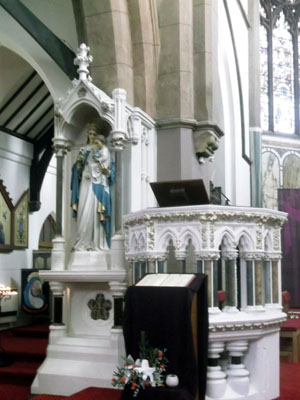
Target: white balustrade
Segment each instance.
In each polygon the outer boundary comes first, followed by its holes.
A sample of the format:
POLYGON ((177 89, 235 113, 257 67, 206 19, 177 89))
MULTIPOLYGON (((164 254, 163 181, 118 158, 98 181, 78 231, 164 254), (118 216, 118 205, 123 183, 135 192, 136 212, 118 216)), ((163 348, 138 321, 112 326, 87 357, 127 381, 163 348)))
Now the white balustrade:
POLYGON ((224 342, 210 342, 208 349, 208 356, 207 379, 207 396, 213 399, 218 399, 223 397, 225 393, 227 384, 226 379, 226 373, 222 369, 218 362, 220 355, 224 350, 225 346, 224 342))
POLYGON ((249 391, 250 380, 249 375, 249 371, 247 370, 242 362, 242 358, 244 354, 248 348, 248 340, 238 340, 226 344, 226 349, 229 353, 229 360, 230 360, 227 371, 227 382, 233 391, 241 395, 247 395, 249 391))

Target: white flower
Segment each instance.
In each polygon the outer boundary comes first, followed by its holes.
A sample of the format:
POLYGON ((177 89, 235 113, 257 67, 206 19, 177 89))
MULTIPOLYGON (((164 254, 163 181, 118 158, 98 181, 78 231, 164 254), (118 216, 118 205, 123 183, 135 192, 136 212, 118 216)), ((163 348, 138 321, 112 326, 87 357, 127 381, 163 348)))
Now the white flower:
POLYGON ((155 370, 155 368, 149 367, 149 363, 148 360, 143 359, 141 362, 141 367, 136 367, 135 369, 138 373, 142 374, 142 377, 144 381, 149 377, 151 384, 152 385, 154 381, 153 374, 155 370))

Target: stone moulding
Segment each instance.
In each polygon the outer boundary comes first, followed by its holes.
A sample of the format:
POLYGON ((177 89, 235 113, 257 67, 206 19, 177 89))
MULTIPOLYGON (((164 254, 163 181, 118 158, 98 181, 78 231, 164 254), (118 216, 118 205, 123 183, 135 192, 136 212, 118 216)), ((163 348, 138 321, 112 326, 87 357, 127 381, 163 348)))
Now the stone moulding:
POLYGON ((281 317, 270 321, 248 322, 241 323, 237 322, 238 323, 211 324, 210 322, 209 328, 209 333, 226 332, 246 331, 261 330, 273 328, 277 328, 279 329, 282 324, 286 319, 286 317, 281 317))
POLYGON ((184 118, 174 118, 166 120, 157 120, 156 125, 158 129, 169 129, 178 127, 183 128, 181 127, 190 128, 193 132, 194 146, 194 150, 199 163, 204 163, 206 159, 212 157, 219 146, 220 138, 224 136, 224 132, 220 128, 217 123, 210 121, 198 121, 194 119, 184 118))
POLYGON ((280 258, 279 240, 270 241, 269 237, 275 237, 271 233, 275 230, 277 239, 279 229, 286 220, 286 213, 264 209, 256 209, 236 207, 208 206, 196 206, 147 209, 124 216, 123 222, 125 238, 126 258, 132 260, 153 258, 156 253, 165 254, 171 239, 176 251, 176 256, 185 251, 191 239, 199 259, 215 259, 219 258, 218 248, 221 243, 225 243, 223 238, 227 238, 228 245, 223 250, 231 253, 229 259, 235 258, 231 251, 236 251, 239 241, 243 238, 240 244, 240 253, 245 255, 245 259, 269 259, 275 260, 280 258))
POLYGON ((48 281, 65 282, 106 282, 115 281, 122 282, 126 280, 126 271, 122 270, 118 271, 119 270, 95 271, 61 271, 41 270, 40 275, 43 279, 48 281))
POLYGON ((244 211, 242 208, 232 207, 228 208, 208 205, 206 206, 200 206, 173 208, 159 208, 148 210, 143 210, 139 212, 130 214, 124 217, 124 226, 145 225, 156 222, 182 221, 183 220, 190 221, 209 222, 224 221, 240 223, 241 222, 247 222, 255 224, 259 224, 270 225, 277 228, 282 226, 287 219, 287 214, 283 212, 267 210, 268 209, 246 208, 246 206, 244 211))

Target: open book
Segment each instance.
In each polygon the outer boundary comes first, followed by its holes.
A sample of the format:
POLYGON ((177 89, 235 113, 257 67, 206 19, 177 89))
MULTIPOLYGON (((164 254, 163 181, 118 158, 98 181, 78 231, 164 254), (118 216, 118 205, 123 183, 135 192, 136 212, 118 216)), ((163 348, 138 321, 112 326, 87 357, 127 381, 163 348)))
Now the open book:
POLYGON ((166 274, 160 273, 162 274, 149 274, 143 277, 135 286, 149 286, 170 287, 187 287, 192 282, 196 275, 192 274, 166 274))

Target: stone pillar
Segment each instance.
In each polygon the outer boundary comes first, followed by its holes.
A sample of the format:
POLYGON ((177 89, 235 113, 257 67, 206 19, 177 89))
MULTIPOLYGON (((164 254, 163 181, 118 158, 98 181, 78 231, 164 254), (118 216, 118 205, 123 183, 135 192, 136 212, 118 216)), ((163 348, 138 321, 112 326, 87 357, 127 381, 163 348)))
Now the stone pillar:
POLYGON ((175 251, 175 255, 176 259, 178 262, 179 266, 178 271, 177 273, 181 273, 182 274, 186 272, 186 261, 187 253, 186 251, 176 250, 175 251))
POLYGON ((208 356, 207 379, 207 388, 206 393, 209 398, 214 399, 218 399, 223 397, 225 393, 226 389, 226 375, 224 371, 222 371, 221 367, 218 362, 220 355, 224 350, 224 342, 210 342, 208 346, 208 356))
POLYGON ((246 309, 247 311, 251 311, 254 309, 255 301, 255 280, 254 265, 254 261, 250 256, 246 254, 244 257, 246 264, 246 271, 245 275, 246 279, 246 288, 247 292, 246 309))
POLYGON ((263 260, 264 259, 260 258, 255 260, 255 273, 254 271, 255 277, 255 309, 260 310, 263 308, 263 299, 264 295, 263 290, 263 260))
POLYGON ((267 289, 269 291, 265 295, 265 299, 269 301, 265 301, 267 308, 273 308, 277 309, 280 308, 281 290, 281 282, 280 278, 281 274, 281 258, 280 254, 265 254, 264 261, 264 273, 265 293, 267 289))
POLYGON ((264 302, 265 306, 269 308, 272 307, 273 299, 272 293, 273 289, 272 284, 273 283, 272 276, 272 262, 268 257, 264 257, 263 266, 263 270, 264 280, 263 278, 264 284, 264 302))
POLYGON ((120 234, 122 229, 122 161, 121 152, 117 151, 115 153, 115 197, 114 195, 115 201, 115 234, 120 234))
POLYGON ((232 312, 237 312, 237 302, 238 304, 237 297, 237 268, 236 261, 239 253, 235 250, 228 251, 222 252, 222 258, 225 262, 225 279, 226 301, 226 306, 223 311, 232 312))
POLYGON ((282 302, 281 294, 282 290, 282 286, 281 277, 282 276, 281 271, 281 255, 278 255, 277 259, 273 259, 272 262, 272 289, 273 287, 272 294, 272 298, 273 304, 277 304, 277 307, 280 307, 282 302))
POLYGON ((258 0, 248 2, 249 33, 249 71, 253 71, 249 75, 249 131, 250 143, 251 173, 251 207, 262 207, 262 182, 261 175, 262 171, 261 150, 261 141, 260 106, 260 44, 259 35, 260 27, 259 4, 258 0))
POLYGON ((200 252, 196 252, 196 257, 197 261, 201 260, 203 265, 202 272, 208 276, 208 297, 209 313, 220 313, 221 311, 218 306, 218 280, 217 265, 217 261, 219 258, 219 252, 205 252, 207 253, 200 252))
POLYGON ((63 204, 63 171, 64 157, 66 153, 68 148, 68 144, 66 140, 57 138, 53 138, 53 144, 54 150, 56 154, 57 164, 56 196, 56 234, 53 240, 53 247, 51 255, 51 270, 65 270, 65 240, 63 236, 62 220, 63 204))
POLYGON ((113 90, 114 110, 115 117, 114 126, 110 136, 110 145, 115 151, 115 174, 114 197, 115 201, 114 208, 114 233, 111 240, 111 249, 112 269, 125 269, 125 264, 123 255, 124 253, 124 238, 122 234, 122 202, 123 198, 122 191, 122 162, 121 151, 125 148, 128 138, 128 134, 126 126, 127 125, 126 118, 126 90, 118 88, 113 90))
POLYGON ((61 337, 66 335, 66 326, 64 323, 64 317, 63 313, 64 305, 64 298, 65 284, 61 282, 54 281, 50 281, 50 288, 52 292, 53 296, 53 306, 52 319, 50 327, 49 343, 52 344, 56 343, 57 339, 61 337))
POLYGON ((249 372, 242 363, 242 358, 244 354, 248 348, 248 340, 240 340, 238 341, 228 342, 225 349, 229 352, 230 362, 227 371, 227 382, 230 387, 237 393, 244 396, 248 394, 249 390, 250 381, 249 376, 249 372))
POLYGON ((123 282, 115 281, 110 281, 109 284, 111 292, 113 297, 113 301, 114 305, 113 304, 114 316, 114 324, 112 328, 113 329, 119 328, 122 327, 123 316, 124 296, 127 287, 127 283, 123 282))

